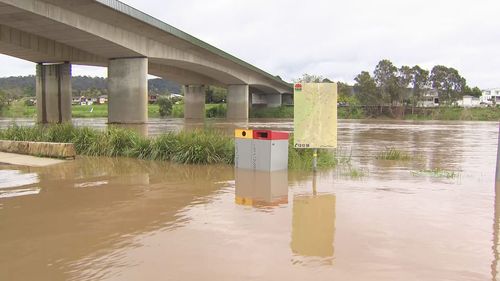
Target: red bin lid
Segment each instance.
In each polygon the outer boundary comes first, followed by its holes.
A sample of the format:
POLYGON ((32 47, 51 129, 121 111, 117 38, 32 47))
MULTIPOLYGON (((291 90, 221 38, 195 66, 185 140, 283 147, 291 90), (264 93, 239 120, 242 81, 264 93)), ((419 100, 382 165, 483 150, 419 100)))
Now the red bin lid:
POLYGON ((253 139, 266 140, 288 140, 289 138, 289 134, 288 132, 284 132, 268 130, 253 130, 253 139))

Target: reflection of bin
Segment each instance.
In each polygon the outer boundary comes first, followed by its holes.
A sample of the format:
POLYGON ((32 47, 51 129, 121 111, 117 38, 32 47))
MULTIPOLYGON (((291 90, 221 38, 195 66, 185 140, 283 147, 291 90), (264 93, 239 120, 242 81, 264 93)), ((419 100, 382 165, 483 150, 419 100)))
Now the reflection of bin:
POLYGON ((236 204, 241 205, 253 206, 257 208, 278 206, 279 205, 288 203, 288 175, 287 170, 272 172, 255 171, 243 169, 235 169, 235 200, 236 204))
POLYGON ((253 135, 253 131, 249 130, 237 129, 235 132, 235 167, 242 169, 254 169, 253 161, 252 157, 253 135))
POLYGON ((267 130, 253 130, 253 151, 254 169, 261 171, 275 171, 288 169, 288 133, 284 132, 278 132, 267 130))

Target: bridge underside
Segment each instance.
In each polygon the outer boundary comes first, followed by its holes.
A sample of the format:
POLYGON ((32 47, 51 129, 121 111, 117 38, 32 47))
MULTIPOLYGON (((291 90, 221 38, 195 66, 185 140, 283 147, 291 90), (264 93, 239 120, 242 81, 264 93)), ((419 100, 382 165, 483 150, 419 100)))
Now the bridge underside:
MULTIPOLYGON (((50 69, 49 64, 64 64, 64 69, 71 68, 71 64, 108 67, 109 119, 110 123, 142 123, 147 121, 147 74, 153 75, 175 81, 189 89, 197 89, 186 97, 186 118, 200 118, 200 98, 194 94, 204 96, 203 86, 208 85, 222 86, 228 88, 228 117, 239 119, 247 119, 249 106, 254 98, 259 101, 266 100, 273 106, 280 104, 282 94, 291 93, 291 87, 286 83, 257 70, 236 59, 229 59, 210 51, 211 46, 207 47, 201 46, 145 22, 93 0, 66 1, 60 0, 0 0, 0 53, 30 61, 38 64, 38 68, 44 71, 50 69)), ((52 118, 39 119, 40 122, 61 122, 68 121, 67 113, 60 116, 66 103, 50 106, 53 101, 71 99, 71 90, 67 93, 66 81, 62 90, 51 87, 42 88, 42 82, 46 85, 59 85, 61 75, 67 78, 68 73, 55 72, 55 76, 40 76, 42 72, 37 71, 37 92, 44 93, 45 102, 39 101, 45 106, 38 109, 48 116, 59 116, 52 118), (51 111, 58 107, 57 113, 51 111)), ((131 14, 139 12, 131 8, 131 14)))

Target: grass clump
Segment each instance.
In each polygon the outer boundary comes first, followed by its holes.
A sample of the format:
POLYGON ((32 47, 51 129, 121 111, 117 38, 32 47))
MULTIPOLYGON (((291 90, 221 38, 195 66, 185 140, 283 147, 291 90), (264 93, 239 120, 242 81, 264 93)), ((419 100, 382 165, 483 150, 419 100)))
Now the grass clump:
POLYGON ((412 158, 408 153, 404 152, 392 147, 388 148, 384 149, 386 150, 380 152, 376 157, 376 159, 381 160, 391 160, 404 161, 408 161, 412 158))
POLYGON ((424 169, 417 171, 411 171, 412 175, 417 176, 427 176, 439 178, 444 178, 451 179, 456 178, 460 176, 460 173, 454 171, 450 171, 438 168, 434 168, 436 169, 424 169))
POLYGON ((234 160, 234 142, 232 138, 214 130, 210 130, 163 134, 153 138, 142 137, 134 131, 113 127, 105 131, 100 131, 86 127, 77 128, 69 124, 60 125, 25 127, 13 126, 0 131, 0 139, 8 140, 74 143, 77 154, 91 156, 126 157, 131 157, 150 160, 160 160, 186 164, 232 164, 234 160))
MULTIPOLYGON (((289 169, 296 170, 302 170, 309 171, 313 169, 313 149, 299 149, 294 147, 294 140, 292 135, 289 142, 288 165, 289 169)), ((319 170, 324 169, 333 168, 339 165, 349 165, 351 161, 351 155, 346 154, 346 150, 338 149, 334 151, 327 149, 318 149, 317 162, 317 166, 319 170)))

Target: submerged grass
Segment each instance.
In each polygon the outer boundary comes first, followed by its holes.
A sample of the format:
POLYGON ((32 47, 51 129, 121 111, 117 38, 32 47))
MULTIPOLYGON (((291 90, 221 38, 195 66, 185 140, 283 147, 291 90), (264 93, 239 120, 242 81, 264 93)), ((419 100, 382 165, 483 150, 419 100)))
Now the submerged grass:
MULTIPOLYGON (((33 141, 74 143, 77 154, 89 156, 128 157, 149 160, 171 161, 176 163, 189 164, 234 164, 234 141, 232 137, 211 128, 203 130, 175 133, 166 133, 152 138, 144 137, 131 130, 115 127, 111 127, 104 131, 94 129, 86 127, 75 127, 70 124, 25 127, 14 125, 0 131, 0 139, 20 141, 33 141)), ((334 150, 318 149, 318 169, 326 169, 335 167, 339 165, 350 165, 351 156, 348 151, 341 149, 334 150)), ((313 163, 313 149, 297 149, 293 147, 293 136, 289 142, 289 160, 288 165, 289 169, 311 171, 313 163)))
POLYGON ((385 149, 386 150, 380 152, 376 157, 376 159, 381 160, 391 160, 404 161, 408 161, 412 159, 412 158, 408 153, 404 152, 392 147, 389 147, 385 149))
MULTIPOLYGON (((288 165, 289 169, 296 170, 302 170, 309 171, 313 169, 313 149, 298 149, 294 147, 294 140, 292 135, 289 141, 289 146, 288 165)), ((318 169, 322 170, 332 168, 342 164, 345 165, 349 165, 351 161, 351 157, 350 152, 348 155, 346 150, 340 149, 333 150, 327 149, 318 149, 317 161, 317 165, 318 169)))
POLYGON ((455 171, 450 171, 438 168, 434 168, 436 169, 424 169, 417 171, 411 171, 412 175, 417 176, 429 176, 439 178, 444 178, 451 179, 456 178, 460 176, 460 173, 455 171))
POLYGON ((132 131, 124 129, 112 127, 105 131, 100 131, 85 127, 79 128, 66 124, 60 125, 25 127, 13 126, 0 131, 0 139, 22 141, 36 141, 55 142, 74 143, 77 154, 91 156, 126 157, 131 157, 150 160, 160 160, 186 164, 232 164, 234 160, 234 144, 233 139, 214 130, 210 130, 165 134, 152 138, 143 137, 132 131))

